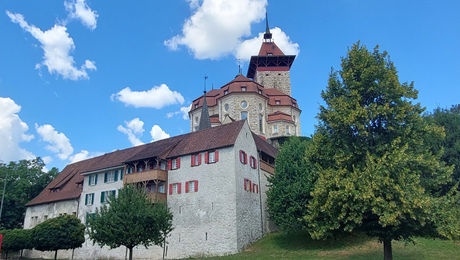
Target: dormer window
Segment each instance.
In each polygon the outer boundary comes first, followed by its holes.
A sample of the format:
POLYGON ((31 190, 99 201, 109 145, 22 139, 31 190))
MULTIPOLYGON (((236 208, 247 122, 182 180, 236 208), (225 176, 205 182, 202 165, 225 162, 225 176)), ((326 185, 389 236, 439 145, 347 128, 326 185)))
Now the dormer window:
POLYGON ((241 91, 244 92, 248 91, 247 90, 247 88, 248 87, 245 86, 241 87, 241 91))
POLYGON ((228 94, 228 90, 224 90, 224 95, 227 95, 228 94))
POLYGON ((273 56, 273 53, 267 53, 267 56, 273 56))
POLYGON ((259 89, 258 92, 261 96, 262 94, 262 90, 259 89))
POLYGON ((280 100, 276 100, 275 103, 276 105, 280 105, 281 101, 280 103, 280 100))
POLYGON ((196 103, 194 107, 195 108, 199 107, 198 106, 198 103, 196 103))

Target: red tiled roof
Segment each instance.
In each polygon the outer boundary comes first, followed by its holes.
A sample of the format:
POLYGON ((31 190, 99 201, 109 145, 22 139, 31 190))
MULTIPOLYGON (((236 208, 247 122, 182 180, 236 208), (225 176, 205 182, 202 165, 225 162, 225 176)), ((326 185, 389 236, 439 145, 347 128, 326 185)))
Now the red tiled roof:
POLYGON ((273 146, 256 134, 252 132, 253 137, 256 144, 257 150, 263 152, 268 155, 274 158, 275 158, 278 152, 278 150, 273 146))
POLYGON ((282 120, 292 122, 294 122, 291 116, 291 115, 278 111, 268 115, 268 120, 266 121, 277 121, 282 120))
POLYGON ((94 171, 122 165, 126 162, 154 157, 157 156, 164 158, 174 157, 217 148, 229 146, 233 145, 245 121, 242 120, 223 125, 166 139, 161 140, 151 143, 116 151, 68 165, 47 186, 39 195, 26 204, 29 206, 52 202, 75 199, 79 198, 82 191, 83 178, 82 173, 94 171))
POLYGON ((284 56, 284 54, 278 46, 273 42, 263 42, 259 52, 258 56, 284 56))
MULTIPOLYGON (((212 107, 217 105, 217 100, 222 97, 229 94, 234 93, 254 93, 268 99, 268 104, 272 106, 290 106, 294 107, 298 109, 297 101, 293 98, 277 89, 273 88, 265 88, 261 85, 254 81, 242 75, 239 75, 233 80, 223 86, 219 89, 212 90, 206 94, 206 100, 208 107, 212 107), (242 87, 246 87, 246 91, 242 91, 242 87)), ((191 111, 198 109, 203 105, 204 95, 203 95, 193 101, 191 111)))

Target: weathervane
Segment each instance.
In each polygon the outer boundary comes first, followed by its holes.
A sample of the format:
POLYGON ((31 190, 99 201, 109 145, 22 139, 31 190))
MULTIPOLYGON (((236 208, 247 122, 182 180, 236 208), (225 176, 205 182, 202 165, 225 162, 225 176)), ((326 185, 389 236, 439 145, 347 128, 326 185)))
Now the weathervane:
POLYGON ((206 82, 208 78, 208 77, 206 74, 204 77, 204 93, 206 93, 206 82))
POLYGON ((237 59, 238 67, 238 75, 241 75, 242 74, 241 65, 241 59, 237 59))

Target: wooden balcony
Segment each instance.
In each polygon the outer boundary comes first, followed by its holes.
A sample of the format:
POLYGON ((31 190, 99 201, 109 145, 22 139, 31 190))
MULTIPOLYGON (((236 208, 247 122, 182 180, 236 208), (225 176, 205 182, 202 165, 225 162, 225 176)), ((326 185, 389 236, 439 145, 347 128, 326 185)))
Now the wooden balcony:
POLYGON ((165 193, 152 192, 148 192, 147 195, 151 201, 152 203, 161 202, 166 203, 167 199, 167 194, 165 193))
POLYGON ((152 169, 154 170, 149 170, 141 172, 137 172, 124 175, 124 183, 127 184, 135 183, 152 181, 154 180, 167 181, 167 171, 158 169, 152 169))
POLYGON ((262 170, 271 174, 274 174, 275 170, 274 172, 274 167, 263 161, 260 161, 260 169, 262 169, 262 170))

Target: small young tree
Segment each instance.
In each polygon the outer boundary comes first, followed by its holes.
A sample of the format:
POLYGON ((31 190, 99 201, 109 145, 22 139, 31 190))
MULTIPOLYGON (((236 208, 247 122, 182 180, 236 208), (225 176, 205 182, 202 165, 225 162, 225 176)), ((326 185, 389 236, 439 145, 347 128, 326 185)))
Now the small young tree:
POLYGON ((0 231, 0 234, 3 234, 3 238, 2 249, 3 251, 4 249, 6 258, 8 258, 8 252, 13 251, 19 251, 25 249, 32 249, 33 247, 32 234, 32 230, 28 229, 14 229, 12 230, 4 230, 0 231))
POLYGON ((55 251, 54 259, 57 259, 57 251, 61 249, 74 249, 82 246, 85 240, 84 235, 85 226, 81 222, 79 219, 71 215, 64 215, 58 217, 49 219, 39 224, 33 228, 32 234, 34 242, 34 248, 41 251, 55 251))
POLYGON ((137 188, 130 184, 119 190, 118 197, 109 196, 109 203, 96 210, 96 214, 87 219, 87 226, 89 237, 95 242, 103 246, 105 245, 114 248, 121 246, 127 247, 129 251, 129 259, 132 260, 133 250, 135 246, 142 245, 146 247, 153 245, 163 245, 167 236, 172 229, 172 215, 166 205, 157 204, 153 205, 146 195, 145 191, 137 188))
POLYGON ((418 95, 412 84, 400 83, 395 66, 390 60, 386 52, 381 53, 376 47, 372 53, 357 42, 348 52, 347 56, 343 58, 340 71, 331 73, 326 91, 321 94, 327 106, 321 106, 319 116, 320 123, 313 138, 312 149, 308 159, 315 164, 318 173, 305 219, 309 223, 310 233, 313 238, 323 238, 341 231, 363 230, 372 236, 377 236, 384 246, 384 259, 392 259, 391 240, 410 239, 413 235, 423 234, 430 228, 430 232, 449 238, 458 234, 458 210, 450 210, 457 205, 451 204, 456 200, 452 191, 446 199, 432 191, 439 190, 442 185, 450 181, 453 167, 446 167, 440 160, 441 153, 433 153, 424 141, 429 136, 437 138, 443 136, 442 128, 429 124, 420 116, 424 109, 418 104, 411 103, 418 95))
POLYGON ((288 232, 301 230, 306 226, 303 218, 306 213, 306 206, 308 201, 311 197, 310 194, 313 184, 313 179, 311 167, 306 158, 307 148, 311 141, 310 138, 290 137, 281 147, 275 162, 275 174, 267 180, 270 184, 267 196, 268 211, 271 219, 284 231, 288 232))

